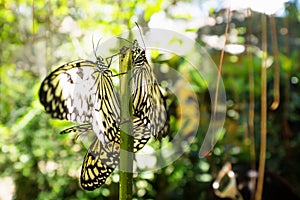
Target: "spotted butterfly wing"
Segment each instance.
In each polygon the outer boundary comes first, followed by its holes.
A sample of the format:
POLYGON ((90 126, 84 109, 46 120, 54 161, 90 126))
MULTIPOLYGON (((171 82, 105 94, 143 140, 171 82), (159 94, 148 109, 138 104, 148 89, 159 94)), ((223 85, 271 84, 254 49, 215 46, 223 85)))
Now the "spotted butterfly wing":
POLYGON ((169 119, 166 108, 166 100, 161 91, 157 81, 153 72, 146 58, 145 54, 145 50, 141 48, 136 40, 134 40, 132 49, 133 75, 134 79, 133 96, 133 115, 138 118, 141 119, 143 124, 150 129, 151 134, 156 138, 160 138, 166 136, 169 130, 169 119))
POLYGON ((119 144, 112 141, 105 144, 99 141, 97 137, 95 137, 93 142, 90 146, 82 164, 81 175, 80 179, 81 187, 86 190, 93 190, 100 187, 106 180, 119 163, 119 144))
POLYGON ((95 135, 91 124, 82 124, 75 126, 66 129, 61 132, 63 134, 72 132, 76 132, 80 133, 76 136, 77 140, 80 137, 92 136, 92 141, 84 158, 81 170, 80 180, 80 184, 82 188, 89 191, 94 190, 98 188, 103 184, 119 163, 119 149, 120 147, 119 142, 113 141, 103 144, 95 135))
MULTIPOLYGON (((80 133, 75 137, 78 138, 87 135, 93 136, 92 142, 84 159, 81 170, 80 183, 82 188, 86 190, 93 190, 100 187, 103 184, 119 163, 120 149, 120 142, 119 137, 115 137, 115 141, 111 141, 105 144, 101 143, 94 135, 93 129, 91 124, 83 124, 75 126, 65 129, 60 133, 63 134, 74 132, 80 133)), ((141 124, 141 120, 137 120, 133 119, 134 141, 134 152, 136 152, 144 147, 148 141, 150 137, 150 130, 143 125, 145 124, 141 124)))
POLYGON ((41 85, 39 93, 40 102, 44 105, 46 112, 50 113, 53 118, 63 119, 82 124, 83 123, 91 123, 94 131, 102 143, 113 141, 118 135, 120 120, 120 107, 118 99, 111 80, 111 72, 100 57, 98 57, 96 62, 85 60, 79 60, 68 63, 60 67, 48 75, 44 80, 41 85))

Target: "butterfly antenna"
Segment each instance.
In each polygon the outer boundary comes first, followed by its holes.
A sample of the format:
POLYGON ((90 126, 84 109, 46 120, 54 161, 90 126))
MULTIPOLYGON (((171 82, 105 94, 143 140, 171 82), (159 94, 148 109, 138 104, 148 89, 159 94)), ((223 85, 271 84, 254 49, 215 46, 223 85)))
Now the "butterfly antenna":
POLYGON ((93 50, 94 55, 97 61, 98 59, 102 60, 100 58, 102 57, 97 56, 97 53, 96 52, 99 46, 101 39, 99 39, 97 43, 96 48, 95 47, 94 40, 94 36, 92 36, 92 40, 93 50))
POLYGON ((93 51, 95 57, 97 58, 95 47, 94 42, 94 35, 92 35, 92 39, 93 51))
MULTIPOLYGON (((97 43, 96 50, 98 49, 101 39, 99 39, 99 41, 97 43)), ((96 51, 94 52, 96 53, 96 51)))
POLYGON ((144 41, 142 33, 142 30, 136 21, 135 23, 139 30, 140 36, 141 34, 141 39, 143 43, 144 47, 145 50, 146 48, 145 41, 144 41))

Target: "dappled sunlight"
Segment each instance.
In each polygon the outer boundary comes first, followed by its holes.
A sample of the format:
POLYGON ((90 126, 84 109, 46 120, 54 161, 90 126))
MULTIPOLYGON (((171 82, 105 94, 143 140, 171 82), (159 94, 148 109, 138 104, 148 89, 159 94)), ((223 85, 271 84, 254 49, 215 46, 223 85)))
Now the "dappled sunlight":
POLYGON ((120 189, 128 186, 126 190, 132 189, 129 199, 194 199, 205 200, 238 199, 251 200, 257 195, 262 199, 300 199, 300 127, 300 53, 300 5, 298 0, 280 0, 268 1, 260 0, 148 1, 144 0, 134 1, 45 1, 6 0, 1 3, 0 12, 1 35, 0 40, 0 172, 0 200, 62 199, 66 200, 83 199, 122 199, 120 189), (123 148, 124 127, 133 135, 133 149, 123 148), (124 174, 128 177, 132 176, 132 183, 124 185, 124 174), (262 137, 266 143, 261 146, 262 137), (133 77, 129 77, 130 73, 135 73, 133 77))

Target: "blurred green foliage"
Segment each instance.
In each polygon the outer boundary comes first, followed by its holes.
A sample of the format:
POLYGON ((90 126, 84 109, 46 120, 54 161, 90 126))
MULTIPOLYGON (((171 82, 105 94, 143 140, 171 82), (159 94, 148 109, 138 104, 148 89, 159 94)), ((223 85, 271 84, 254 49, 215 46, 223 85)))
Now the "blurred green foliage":
MULTIPOLYGON (((154 14, 163 13, 175 24, 192 21, 194 16, 188 13, 175 12, 172 8, 181 3, 174 1, 80 1, 33 1, 23 0, 19 1, 8 0, 0 2, 0 74, 0 108, 1 112, 0 123, 0 178, 11 177, 15 188, 13 195, 15 199, 118 199, 118 176, 116 172, 109 178, 106 185, 92 192, 86 192, 80 189, 78 179, 81 164, 86 149, 79 143, 73 141, 74 136, 59 135, 60 131, 71 123, 51 119, 44 111, 38 100, 37 94, 41 81, 48 72, 62 64, 92 52, 91 32, 100 33, 101 37, 109 37, 120 33, 133 27, 136 20, 141 26, 148 26, 154 14), (74 26, 61 28, 65 21, 70 19, 74 26)), ((236 165, 250 166, 250 144, 247 125, 249 104, 249 57, 245 52, 235 55, 227 53, 224 60, 222 76, 226 89, 228 111, 224 129, 225 133, 207 158, 200 158, 198 153, 209 123, 211 105, 206 86, 202 79, 189 71, 190 82, 199 97, 201 116, 198 133, 190 147, 190 151, 168 166, 157 171, 137 174, 134 180, 134 197, 138 199, 214 199, 211 183, 226 160, 236 165)), ((267 169, 275 172, 288 181, 300 196, 300 163, 298 158, 300 150, 300 68, 299 43, 300 37, 299 23, 300 19, 299 8, 295 2, 286 3, 286 17, 276 19, 281 68, 280 83, 281 100, 278 110, 268 110, 268 130, 267 169), (286 28, 288 33, 284 34, 286 28)), ((256 155, 259 149, 260 102, 260 65, 261 61, 260 48, 260 26, 256 24, 260 14, 254 13, 252 23, 254 41, 252 47, 255 89, 255 131, 256 155)), ((197 40, 206 47, 215 63, 220 63, 220 49, 212 47, 202 39, 202 35, 223 35, 225 30, 224 21, 213 25, 187 27, 185 32, 197 34, 197 40)), ((247 18, 240 19, 241 12, 233 12, 230 32, 238 38, 235 43, 245 45, 247 34, 247 18)), ((155 56, 156 62, 183 72, 187 62, 176 55, 166 60, 161 60, 159 55, 155 56)), ((272 45, 269 40, 270 65, 268 69, 268 105, 272 104, 274 56, 272 57, 272 45)), ((177 126, 176 104, 169 99, 171 114, 171 129, 174 134, 177 126)), ((211 7, 210 16, 219 20, 224 17, 224 10, 215 10, 211 7)), ((196 5, 191 2, 185 1, 181 4, 196 5)))

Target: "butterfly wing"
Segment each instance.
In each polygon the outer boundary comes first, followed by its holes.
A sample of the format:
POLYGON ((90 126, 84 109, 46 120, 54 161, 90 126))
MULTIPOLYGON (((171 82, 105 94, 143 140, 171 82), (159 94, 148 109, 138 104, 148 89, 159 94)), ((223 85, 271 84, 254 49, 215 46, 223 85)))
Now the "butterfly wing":
MULTIPOLYGON (((78 138, 81 136, 91 135, 94 136, 92 142, 84 159, 81 170, 80 183, 82 188, 90 191, 100 187, 103 184, 119 163, 120 155, 120 140, 117 138, 113 141, 103 144, 95 135, 91 124, 83 124, 75 126, 65 129, 60 133, 63 134, 74 132, 80 133, 75 137, 78 138)), ((150 137, 150 130, 143 125, 140 120, 134 120, 133 123, 135 137, 134 138, 134 152, 141 150, 148 141, 150 137)))
POLYGON ((162 94, 160 88, 157 83, 152 86, 153 92, 152 98, 153 104, 149 112, 150 112, 150 121, 154 122, 151 125, 151 129, 154 130, 154 137, 159 138, 167 136, 167 135, 169 131, 169 117, 168 113, 166 109, 166 99, 162 94))
MULTIPOLYGON (((121 122, 120 109, 120 104, 115 91, 112 81, 110 77, 106 75, 105 77, 103 74, 99 81, 99 86, 100 90, 97 89, 98 95, 96 95, 99 100, 96 103, 94 108, 96 112, 93 112, 93 116, 94 122, 92 122, 95 134, 100 133, 103 130, 105 130, 105 142, 120 140, 119 127, 121 122)), ((98 136, 99 139, 99 135, 98 136)))
POLYGON ((93 143, 91 144, 85 157, 82 165, 80 181, 81 187, 86 190, 93 190, 100 187, 103 183, 104 184, 109 175, 110 175, 119 163, 119 144, 112 141, 108 143, 104 144, 95 136, 93 143))
POLYGON ((115 137, 117 137, 120 121, 120 105, 110 77, 110 72, 106 66, 86 60, 78 60, 66 64, 60 67, 51 73, 45 78, 40 87, 39 96, 41 103, 44 105, 46 112, 50 113, 53 118, 63 119, 82 124, 83 123, 92 123, 94 131, 102 142, 113 141, 115 137))
POLYGON ((91 124, 83 124, 75 126, 66 129, 61 132, 61 134, 75 132, 80 133, 76 137, 76 139, 80 137, 92 137, 92 141, 84 158, 81 170, 80 180, 80 184, 83 189, 90 191, 99 188, 103 184, 119 163, 119 142, 112 141, 105 144, 102 143, 95 135, 91 124))
POLYGON ((133 130, 134 144, 133 151, 136 152, 143 148, 147 143, 149 140, 151 136, 150 129, 145 125, 141 119, 142 118, 134 117, 133 122, 133 130))
POLYGON ((53 118, 64 119, 74 122, 83 123, 91 121, 92 113, 92 108, 94 105, 96 99, 96 95, 89 95, 92 93, 96 93, 97 87, 95 87, 95 79, 94 74, 96 70, 96 67, 94 63, 83 60, 80 60, 68 63, 60 67, 48 75, 44 80, 41 85, 39 92, 40 101, 44 105, 46 112, 50 113, 53 118))

